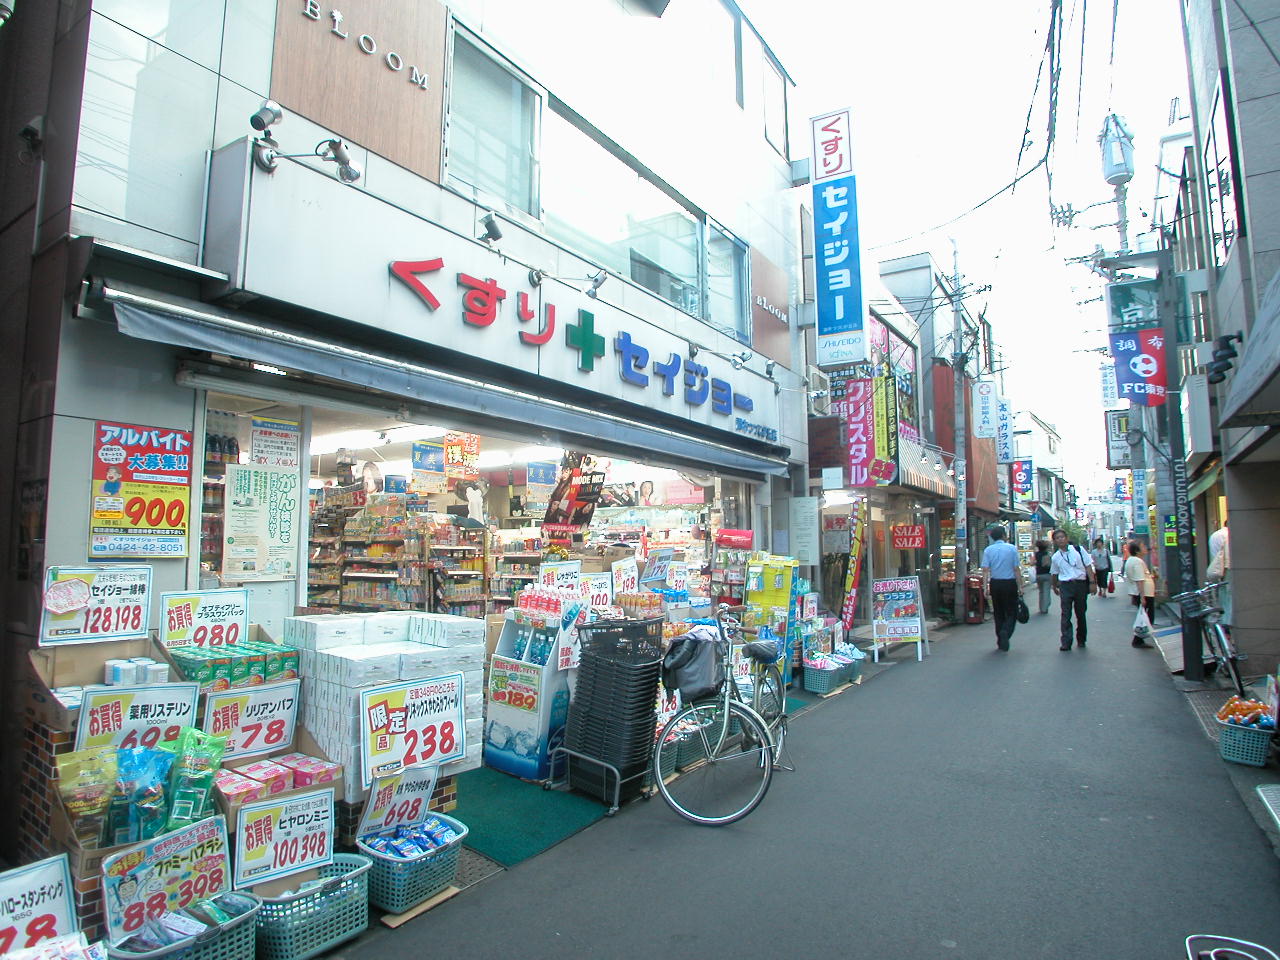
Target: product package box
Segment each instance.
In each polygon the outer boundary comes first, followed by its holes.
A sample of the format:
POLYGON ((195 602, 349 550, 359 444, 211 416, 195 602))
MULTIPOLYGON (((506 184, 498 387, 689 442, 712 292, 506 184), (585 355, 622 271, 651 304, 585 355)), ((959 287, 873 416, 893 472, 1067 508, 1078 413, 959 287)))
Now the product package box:
POLYGON ((496 652, 490 659, 486 690, 483 761, 485 765, 525 779, 542 780, 561 775, 562 769, 551 770, 550 745, 562 739, 569 703, 568 672, 557 670, 555 664, 540 665, 517 659, 513 653, 528 641, 521 633, 532 629, 511 619, 506 621, 496 652))

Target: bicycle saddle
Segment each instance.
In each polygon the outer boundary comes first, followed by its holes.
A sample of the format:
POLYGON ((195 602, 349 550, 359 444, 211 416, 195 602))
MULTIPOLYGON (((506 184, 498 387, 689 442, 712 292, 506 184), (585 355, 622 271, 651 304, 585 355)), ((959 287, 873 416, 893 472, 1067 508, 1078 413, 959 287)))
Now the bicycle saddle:
POLYGON ((754 641, 744 645, 742 649, 745 655, 758 663, 765 665, 776 663, 778 656, 777 645, 771 641, 754 641))

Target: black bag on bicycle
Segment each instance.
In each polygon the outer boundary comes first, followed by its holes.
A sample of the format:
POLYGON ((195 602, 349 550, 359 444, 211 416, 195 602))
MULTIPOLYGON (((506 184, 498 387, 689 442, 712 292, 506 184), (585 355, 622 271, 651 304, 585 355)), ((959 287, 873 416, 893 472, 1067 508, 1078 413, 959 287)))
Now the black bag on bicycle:
POLYGON ((718 642, 718 635, 713 627, 699 626, 675 638, 663 661, 662 683, 667 691, 679 689, 683 703, 688 703, 718 694, 725 678, 718 642))

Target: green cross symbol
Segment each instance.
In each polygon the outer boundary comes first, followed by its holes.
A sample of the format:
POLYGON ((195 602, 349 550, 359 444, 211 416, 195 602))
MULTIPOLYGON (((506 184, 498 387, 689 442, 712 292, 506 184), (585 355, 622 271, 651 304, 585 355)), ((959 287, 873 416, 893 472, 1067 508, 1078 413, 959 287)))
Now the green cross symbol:
POLYGON ((578 367, 581 371, 593 372, 595 359, 605 357, 605 339, 594 331, 594 314, 579 308, 579 324, 567 324, 565 328, 566 343, 579 351, 578 367))

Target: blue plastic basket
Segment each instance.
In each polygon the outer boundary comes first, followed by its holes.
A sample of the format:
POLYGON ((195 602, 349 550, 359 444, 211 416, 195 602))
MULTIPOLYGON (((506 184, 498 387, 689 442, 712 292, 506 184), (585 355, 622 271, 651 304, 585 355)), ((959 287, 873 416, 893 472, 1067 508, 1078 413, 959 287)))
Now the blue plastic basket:
POLYGON ((469 829, 458 820, 442 814, 432 814, 450 827, 458 836, 454 841, 430 853, 411 859, 393 857, 368 847, 362 839, 357 839, 357 849, 373 862, 369 877, 369 902, 387 912, 396 914, 406 912, 450 886, 456 877, 461 847, 469 829))
POLYGON ((204 960, 253 960, 255 953, 255 921, 263 902, 246 890, 237 894, 252 899, 255 906, 226 922, 212 926, 205 932, 194 938, 151 951, 137 952, 107 945, 108 956, 117 960, 204 960))
POLYGON ((842 666, 823 668, 805 665, 803 669, 803 686, 806 691, 817 694, 825 694, 830 692, 846 680, 847 669, 842 666))
POLYGON ((1271 729, 1255 728, 1218 721, 1220 733, 1219 741, 1221 758, 1232 762, 1259 767, 1265 766, 1269 758, 1271 739, 1275 731, 1271 729))
POLYGON ((278 898, 264 898, 257 922, 257 960, 306 960, 362 933, 368 927, 368 876, 372 864, 369 858, 359 855, 335 854, 333 863, 319 867, 321 886, 303 892, 278 898))

